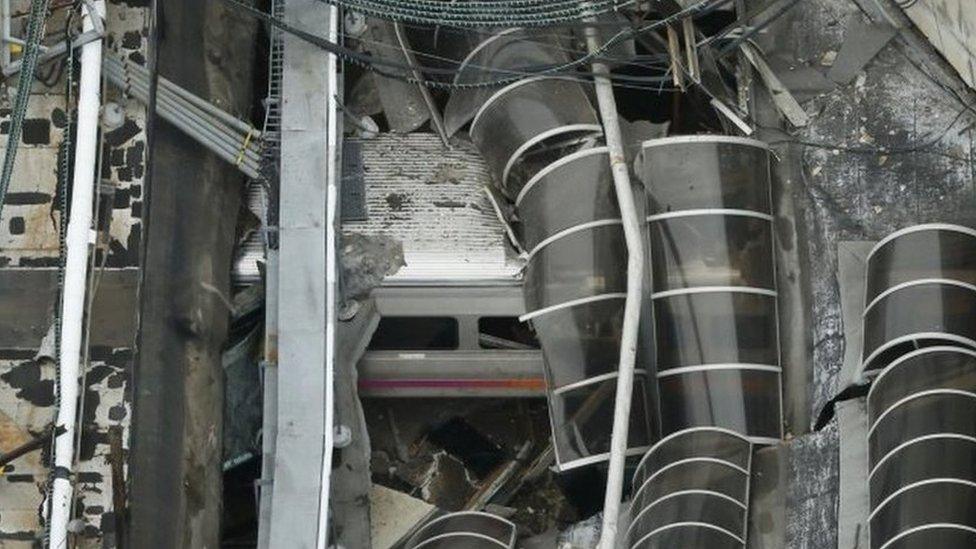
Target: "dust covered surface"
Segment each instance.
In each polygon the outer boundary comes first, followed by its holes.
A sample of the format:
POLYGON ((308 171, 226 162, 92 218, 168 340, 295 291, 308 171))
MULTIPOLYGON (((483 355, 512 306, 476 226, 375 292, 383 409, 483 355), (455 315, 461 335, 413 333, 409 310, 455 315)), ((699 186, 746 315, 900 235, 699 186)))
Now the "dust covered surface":
MULTIPOLYGON (((941 61, 933 56, 930 65, 917 64, 904 53, 909 46, 898 35, 873 58, 853 81, 806 100, 802 105, 811 118, 809 126, 794 133, 795 146, 802 158, 803 169, 795 198, 797 205, 797 224, 806 243, 806 258, 800 258, 809 275, 814 335, 811 410, 813 418, 839 390, 838 377, 843 360, 844 338, 838 279, 837 242, 845 240, 875 240, 901 228, 919 223, 944 222, 976 226, 976 185, 974 181, 974 110, 941 84, 934 68, 941 61)), ((845 31, 854 19, 867 20, 852 0, 812 0, 800 3, 761 37, 765 52, 789 70, 826 73, 845 40, 845 31)))

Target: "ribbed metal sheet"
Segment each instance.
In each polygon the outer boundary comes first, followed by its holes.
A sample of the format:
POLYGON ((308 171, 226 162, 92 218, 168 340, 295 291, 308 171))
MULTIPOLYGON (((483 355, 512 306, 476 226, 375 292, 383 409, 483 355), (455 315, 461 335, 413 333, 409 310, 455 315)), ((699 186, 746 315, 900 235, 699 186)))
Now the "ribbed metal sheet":
POLYGON ((459 282, 457 283, 512 281, 518 276, 521 265, 509 248, 503 227, 486 196, 484 187, 491 183, 483 158, 471 146, 459 145, 448 151, 435 134, 413 133, 408 135, 382 134, 375 138, 360 141, 365 174, 367 220, 343 223, 343 231, 389 236, 402 242, 406 264, 397 274, 387 278, 386 283, 459 282))

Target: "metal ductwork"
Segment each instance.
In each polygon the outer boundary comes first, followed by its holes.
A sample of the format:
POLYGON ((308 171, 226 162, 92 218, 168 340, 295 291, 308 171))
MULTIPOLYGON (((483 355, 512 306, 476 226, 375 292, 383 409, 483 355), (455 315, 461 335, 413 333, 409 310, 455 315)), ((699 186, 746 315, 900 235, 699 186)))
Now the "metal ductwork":
MULTIPOLYGON (((500 80, 527 73, 530 67, 551 66, 570 62, 566 50, 548 36, 544 41, 530 30, 513 28, 496 33, 476 44, 461 62, 453 81, 455 85, 474 86, 500 80)), ((478 111, 499 88, 489 86, 456 89, 451 95, 445 108, 444 123, 448 135, 453 135, 472 120, 478 111)))
MULTIPOLYGON (((486 160, 497 189, 515 203, 524 248, 528 250, 524 292, 527 313, 520 318, 533 322, 543 353, 557 470, 566 470, 609 460, 618 365, 627 283, 626 267, 628 255, 606 147, 601 146, 602 127, 583 83, 565 78, 531 76, 488 93, 481 89, 455 92, 445 117, 449 131, 471 119, 470 136, 486 160)), ((498 79, 534 66, 558 63, 565 53, 554 39, 521 30, 510 30, 491 37, 475 48, 464 62, 474 70, 460 72, 459 82, 479 78, 498 79)), ((646 395, 646 370, 640 370, 636 384, 628 455, 639 455, 647 450, 653 437, 646 395)))
POLYGON ((428 522, 417 530, 404 545, 405 549, 514 549, 517 533, 515 524, 498 516, 481 512, 459 512, 441 516, 428 522))
POLYGON ((652 254, 654 326, 657 352, 657 374, 663 435, 694 427, 718 427, 741 433, 757 443, 777 443, 782 435, 781 368, 780 362, 770 177, 771 153, 764 142, 729 136, 685 136, 645 141, 636 165, 648 195, 648 229, 652 254))
POLYGON ((869 524, 870 548, 875 549, 894 547, 934 547, 959 549, 976 546, 976 351, 960 347, 936 346, 907 353, 894 361, 879 374, 868 395, 868 436, 870 512, 869 524))
POLYGON ((872 549, 895 547, 936 547, 959 548, 976 546, 976 347, 973 314, 976 309, 976 230, 952 225, 919 225, 895 233, 882 240, 869 254, 865 297, 863 373, 876 376, 868 394, 869 540, 872 549))
POLYGON ((876 374, 899 357, 917 348, 938 345, 956 345, 976 349, 976 323, 972 320, 976 305, 976 229, 946 224, 928 224, 915 226, 896 232, 879 242, 870 252, 867 262, 867 285, 863 323, 863 349, 861 371, 864 376, 876 374))
POLYGON ((749 485, 752 457, 752 443, 741 434, 719 428, 703 427, 677 432, 659 441, 644 457, 637 467, 632 482, 632 520, 626 534, 624 547, 632 549, 695 547, 742 549, 745 545, 748 522, 749 485))

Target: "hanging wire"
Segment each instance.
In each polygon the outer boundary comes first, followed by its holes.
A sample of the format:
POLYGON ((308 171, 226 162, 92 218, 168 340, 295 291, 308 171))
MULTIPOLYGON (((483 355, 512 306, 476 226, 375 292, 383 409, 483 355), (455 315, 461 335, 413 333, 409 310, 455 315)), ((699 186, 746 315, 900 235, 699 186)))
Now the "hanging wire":
MULTIPOLYGON (((559 41, 566 42, 569 37, 566 33, 545 32, 541 29, 533 29, 532 33, 521 38, 521 41, 569 54, 587 54, 586 49, 562 44, 559 41)), ((670 64, 666 54, 635 55, 626 57, 606 54, 596 59, 614 64, 635 66, 652 69, 658 69, 666 67, 670 64)), ((440 26, 434 32, 444 32, 461 36, 477 36, 487 39, 497 35, 501 31, 485 29, 463 29, 447 26, 440 26)), ((448 62, 461 68, 460 60, 443 58, 427 52, 412 50, 417 57, 425 57, 448 62)), ((402 24, 405 28, 430 32, 430 25, 402 24)), ((373 42, 362 38, 343 32, 344 37, 362 42, 373 42)), ((497 70, 492 67, 477 67, 486 72, 497 70)), ((615 29, 619 29, 623 24, 614 22, 611 26, 615 29)))
MULTIPOLYGON (((702 0, 671 15, 643 26, 619 31, 609 39, 599 48, 567 63, 560 64, 519 69, 491 69, 494 73, 512 75, 506 78, 474 83, 451 83, 427 79, 416 79, 407 75, 390 72, 387 68, 407 71, 411 68, 403 64, 360 53, 312 33, 293 26, 278 19, 239 0, 224 0, 258 19, 306 42, 376 74, 441 89, 473 89, 503 86, 519 80, 528 73, 534 76, 562 76, 606 54, 609 49, 629 38, 667 26, 687 17, 693 17, 707 14, 724 5, 728 4, 733 0, 702 0)), ((458 69, 446 69, 435 67, 420 67, 421 71, 433 75, 452 76, 458 73, 458 69)), ((634 82, 658 82, 660 77, 639 77, 615 75, 613 79, 634 82)))
MULTIPOLYGON (((656 64, 635 62, 623 63, 630 65, 661 72, 663 75, 653 76, 614 75, 612 77, 618 87, 643 90, 658 91, 670 91, 676 89, 672 87, 663 88, 659 86, 638 84, 658 84, 672 81, 668 70, 670 65, 666 55, 653 55, 648 58, 660 62, 656 64)), ((468 62, 462 70, 474 70, 487 73, 496 72, 524 77, 529 77, 537 75, 539 70, 545 66, 532 66, 523 68, 499 69, 468 62)), ((408 52, 419 58, 453 64, 460 67, 460 60, 410 48, 406 48, 408 52)), ((591 83, 590 72, 576 71, 552 76, 556 78, 583 83, 591 83)), ((381 48, 394 50, 398 53, 402 51, 400 47, 361 37, 357 39, 362 43, 381 48)), ((530 42, 559 49, 567 49, 548 42, 528 40, 530 42)), ((398 79, 408 79, 407 75, 398 75, 398 79)), ((454 73, 463 72, 459 70, 454 73)))
POLYGON ((573 22, 615 11, 635 4, 635 0, 604 0, 588 2, 569 0, 519 7, 486 8, 478 6, 468 6, 464 3, 449 3, 437 2, 431 5, 405 0, 318 0, 324 3, 370 15, 400 22, 413 22, 433 25, 446 24, 462 27, 510 27, 515 26, 542 27, 562 23, 573 22))

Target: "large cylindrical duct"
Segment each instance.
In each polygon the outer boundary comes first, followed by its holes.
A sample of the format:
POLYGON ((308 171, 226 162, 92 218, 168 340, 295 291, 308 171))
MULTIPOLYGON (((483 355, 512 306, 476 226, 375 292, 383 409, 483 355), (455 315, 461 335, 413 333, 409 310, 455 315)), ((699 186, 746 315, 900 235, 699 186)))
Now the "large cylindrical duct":
POLYGON ((870 545, 872 549, 895 547, 937 547, 949 549, 962 549, 976 546, 976 351, 960 347, 936 346, 909 352, 895 360, 878 375, 868 395, 869 441, 870 545))
POLYGON ((648 194, 648 229, 652 254, 654 323, 657 354, 657 374, 662 433, 666 435, 692 427, 719 427, 743 434, 755 443, 776 443, 782 436, 781 376, 771 201, 770 152, 767 145, 755 140, 726 136, 682 136, 644 142, 637 167, 648 194))
POLYGON ((441 516, 426 523, 415 532, 404 545, 405 549, 514 549, 517 531, 514 523, 495 515, 481 512, 458 512, 441 516))
MULTIPOLYGON (((553 39, 552 34, 541 38, 538 32, 512 28, 490 35, 475 44, 459 65, 453 84, 469 86, 508 79, 527 73, 530 68, 559 65, 569 62, 568 49, 553 39)), ((499 89, 489 86, 456 89, 449 98, 444 113, 445 128, 450 136, 472 121, 480 107, 499 89)))
POLYGON ((742 549, 745 545, 748 517, 748 501, 752 456, 752 443, 739 433, 711 427, 700 427, 677 432, 662 439, 647 453, 637 467, 632 483, 632 517, 623 546, 631 549, 678 548, 742 549))
POLYGON ((934 224, 911 227, 884 238, 869 254, 865 297, 863 373, 874 378, 868 397, 869 535, 871 549, 902 547, 942 547, 953 549, 976 546, 976 327, 976 230, 952 225, 934 224))
POLYGON ((892 234, 878 243, 869 254, 867 262, 867 280, 863 326, 862 374, 869 376, 876 374, 904 354, 920 347, 939 345, 959 345, 976 350, 976 322, 973 315, 976 310, 976 229, 939 223, 910 227, 892 234))
MULTIPOLYGON (((449 128, 462 126, 471 118, 470 137, 485 158, 498 190, 514 202, 521 225, 522 246, 528 250, 524 289, 527 314, 521 318, 533 324, 543 351, 556 467, 565 470, 609 460, 627 279, 626 268, 628 254, 613 184, 608 151, 602 144, 602 127, 582 82, 565 78, 531 76, 485 94, 482 90, 463 90, 454 94, 445 117, 449 128)), ((473 70, 458 75, 466 82, 487 74, 490 81, 505 76, 490 69, 515 72, 560 61, 561 50, 553 40, 523 30, 505 31, 484 41, 464 63, 473 70)), ((641 455, 653 439, 646 396, 646 370, 641 369, 636 380, 628 455, 641 455)))

